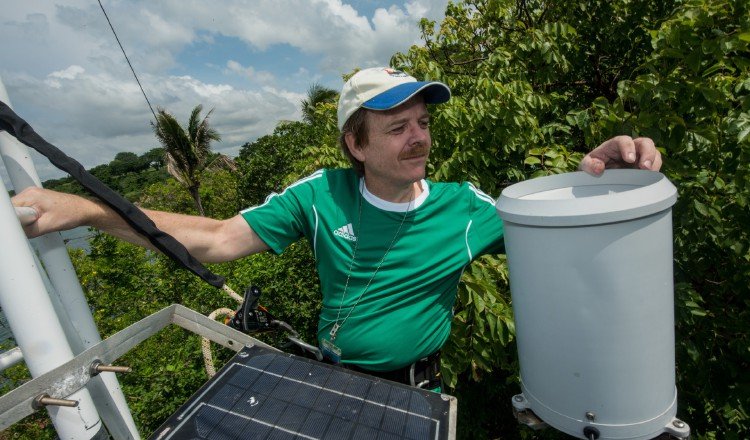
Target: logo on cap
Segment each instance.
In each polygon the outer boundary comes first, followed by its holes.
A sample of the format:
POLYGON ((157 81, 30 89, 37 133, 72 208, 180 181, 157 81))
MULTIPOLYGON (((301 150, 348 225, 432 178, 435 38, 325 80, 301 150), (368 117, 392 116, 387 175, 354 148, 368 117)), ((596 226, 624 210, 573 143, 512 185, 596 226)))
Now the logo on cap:
POLYGON ((402 71, 389 68, 382 69, 391 76, 398 77, 405 77, 409 76, 409 75, 402 71))

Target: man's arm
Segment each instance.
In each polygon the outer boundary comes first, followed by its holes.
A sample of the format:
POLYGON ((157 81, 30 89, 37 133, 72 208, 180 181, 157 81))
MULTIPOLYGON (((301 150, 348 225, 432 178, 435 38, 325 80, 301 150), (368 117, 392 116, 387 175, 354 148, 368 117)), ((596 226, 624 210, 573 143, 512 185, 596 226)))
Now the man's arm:
POLYGON ((661 155, 650 138, 632 138, 628 136, 618 136, 604 142, 584 157, 579 166, 580 170, 595 175, 599 175, 607 168, 634 168, 657 171, 661 168, 662 162, 661 155))
MULTIPOLYGON (((68 194, 32 187, 23 191, 12 199, 13 206, 34 208, 37 217, 23 227, 28 237, 36 237, 47 233, 70 229, 81 226, 91 226, 121 239, 154 250, 150 242, 132 229, 120 216, 103 203, 68 194)), ((224 262, 267 250, 268 246, 264 243, 240 215, 226 220, 222 220, 157 211, 143 210, 159 229, 171 235, 186 247, 190 253, 202 262, 224 262)))

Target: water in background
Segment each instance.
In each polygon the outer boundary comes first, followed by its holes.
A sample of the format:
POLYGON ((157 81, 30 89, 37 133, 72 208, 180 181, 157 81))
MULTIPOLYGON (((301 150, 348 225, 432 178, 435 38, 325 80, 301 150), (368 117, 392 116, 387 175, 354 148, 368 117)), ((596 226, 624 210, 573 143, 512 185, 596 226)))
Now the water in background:
POLYGON ((3 351, 13 347, 6 347, 8 341, 12 338, 12 334, 6 318, 0 310, 0 343, 3 347, 3 351))
MULTIPOLYGON (((93 232, 87 227, 80 227, 70 230, 61 232, 61 235, 66 245, 71 248, 83 249, 87 254, 90 250, 88 239, 93 236, 93 232)), ((12 348, 15 344, 12 340, 12 334, 6 318, 0 308, 0 347, 2 347, 1 351, 12 348)))
POLYGON ((75 248, 82 249, 88 253, 90 250, 88 239, 92 237, 94 233, 89 227, 80 227, 65 231, 60 233, 66 245, 70 248, 75 248))

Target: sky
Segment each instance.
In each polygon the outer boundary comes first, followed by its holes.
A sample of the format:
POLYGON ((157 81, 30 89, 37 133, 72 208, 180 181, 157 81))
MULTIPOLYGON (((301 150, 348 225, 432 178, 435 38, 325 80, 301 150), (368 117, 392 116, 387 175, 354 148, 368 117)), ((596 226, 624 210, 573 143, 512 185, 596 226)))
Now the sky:
MULTIPOLYGON (((194 106, 201 103, 205 111, 213 109, 210 120, 223 139, 212 148, 234 157, 243 144, 271 132, 280 120, 301 120, 300 103, 314 82, 338 91, 343 84, 342 75, 358 68, 387 65, 393 53, 406 51, 412 44, 421 44, 418 23, 424 17, 441 22, 448 0, 101 0, 104 7, 154 109, 165 108, 184 124, 194 106)), ((139 154, 159 146, 150 124, 154 118, 96 0, 27 0, 3 2, 3 12, 0 18, 0 78, 7 91, 12 108, 43 137, 88 168, 111 161, 118 152, 129 151, 139 154)), ((31 152, 41 180, 65 176, 38 153, 31 152)), ((5 185, 11 190, 4 167, 0 166, 5 185)))

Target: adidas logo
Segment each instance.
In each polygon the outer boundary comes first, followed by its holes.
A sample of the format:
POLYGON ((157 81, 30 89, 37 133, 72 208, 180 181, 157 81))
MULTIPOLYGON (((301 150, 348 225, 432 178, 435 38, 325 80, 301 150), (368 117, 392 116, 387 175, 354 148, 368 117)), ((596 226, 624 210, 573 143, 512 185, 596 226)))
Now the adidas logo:
POLYGON ((346 225, 336 229, 333 231, 334 235, 345 239, 349 241, 356 242, 357 238, 353 231, 352 224, 350 223, 346 225))

